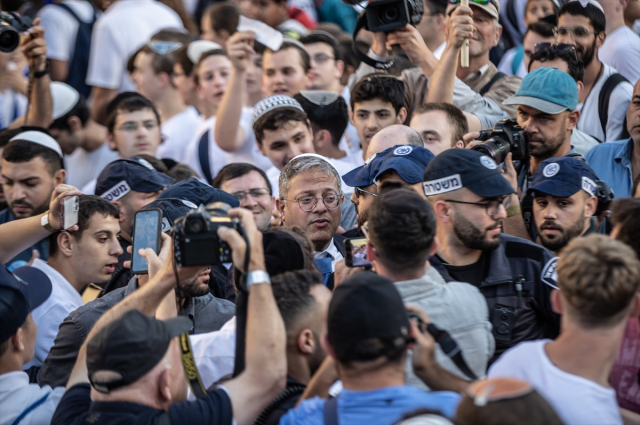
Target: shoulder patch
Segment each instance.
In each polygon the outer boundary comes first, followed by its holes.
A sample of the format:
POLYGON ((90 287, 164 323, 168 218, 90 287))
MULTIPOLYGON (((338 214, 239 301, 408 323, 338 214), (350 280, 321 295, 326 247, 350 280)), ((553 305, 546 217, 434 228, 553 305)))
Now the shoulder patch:
POLYGON ((541 274, 541 280, 548 285, 554 288, 554 289, 558 289, 557 284, 557 280, 558 276, 556 271, 558 258, 556 257, 550 259, 544 267, 541 274))

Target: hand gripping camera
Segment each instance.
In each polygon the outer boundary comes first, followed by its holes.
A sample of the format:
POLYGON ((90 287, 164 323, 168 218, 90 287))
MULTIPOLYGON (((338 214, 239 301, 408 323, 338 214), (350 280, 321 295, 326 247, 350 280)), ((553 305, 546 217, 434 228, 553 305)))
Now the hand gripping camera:
POLYGON ((512 160, 516 161, 520 161, 528 159, 530 155, 529 153, 528 138, 527 134, 517 123, 515 119, 505 119, 498 121, 492 129, 482 131, 477 139, 485 142, 477 145, 471 148, 491 158, 498 164, 503 163, 508 153, 512 153, 512 160))
POLYGON ((177 265, 181 267, 215 265, 232 262, 232 255, 231 248, 217 236, 218 227, 224 226, 236 229, 241 235, 243 231, 239 219, 229 217, 228 212, 232 206, 222 202, 216 202, 190 212, 174 224, 174 250, 177 265))
POLYGON ((31 18, 24 16, 19 16, 14 13, 10 13, 0 12, 0 51, 7 53, 14 51, 18 46, 20 42, 20 33, 28 30, 33 24, 31 18))

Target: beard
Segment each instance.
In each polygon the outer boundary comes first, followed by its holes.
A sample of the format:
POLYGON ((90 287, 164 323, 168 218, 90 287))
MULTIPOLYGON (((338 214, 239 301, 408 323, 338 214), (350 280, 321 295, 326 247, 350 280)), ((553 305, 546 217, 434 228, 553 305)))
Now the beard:
POLYGON ((582 59, 584 66, 584 68, 587 68, 594 59, 595 58, 596 48, 596 43, 597 39, 594 39, 594 41, 591 46, 587 49, 581 48, 579 48, 576 52, 581 59, 582 59))
POLYGON ((191 298, 203 296, 210 292, 208 281, 211 278, 209 277, 204 283, 202 279, 201 273, 209 269, 209 267, 204 267, 197 276, 189 280, 181 282, 180 287, 182 291, 185 298, 191 298))
POLYGON ((49 209, 49 204, 50 200, 48 199, 41 205, 36 207, 31 203, 24 199, 22 200, 18 200, 11 203, 9 207, 10 207, 12 213, 16 219, 20 219, 25 218, 36 216, 43 213, 49 209), (24 206, 29 208, 33 211, 28 215, 21 213, 16 213, 13 208, 16 206, 24 206))
POLYGON ((502 225, 502 220, 488 228, 484 229, 484 231, 478 228, 472 223, 460 215, 458 215, 453 223, 453 229, 456 236, 467 248, 476 250, 487 251, 491 251, 496 249, 499 247, 501 240, 499 236, 495 239, 491 240, 487 240, 486 238, 488 230, 495 228, 496 224, 502 225))
POLYGON ((566 137, 564 129, 566 126, 566 116, 565 119, 558 134, 554 137, 544 140, 535 135, 533 136, 529 135, 529 140, 537 142, 540 144, 534 149, 530 144, 530 155, 538 159, 543 160, 553 157, 557 153, 564 143, 566 137))
POLYGON ((570 227, 564 228, 553 221, 544 221, 538 228, 538 232, 541 244, 550 251, 557 252, 563 248, 573 239, 580 236, 584 231, 585 220, 584 215, 584 208, 580 218, 573 223, 570 227), (554 229, 560 232, 558 235, 543 235, 542 230, 545 229, 554 229))
POLYGON ((357 220, 358 228, 361 228, 368 220, 368 212, 365 208, 363 211, 360 211, 357 205, 355 205, 357 216, 357 220))

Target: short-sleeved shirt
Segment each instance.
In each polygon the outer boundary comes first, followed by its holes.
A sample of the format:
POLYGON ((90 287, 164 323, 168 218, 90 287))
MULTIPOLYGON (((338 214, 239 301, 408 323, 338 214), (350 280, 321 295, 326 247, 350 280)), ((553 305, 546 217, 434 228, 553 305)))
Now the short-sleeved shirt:
POLYGON ((634 144, 634 140, 630 138, 629 139, 612 142, 603 143, 590 150, 585 157, 586 161, 596 174, 600 180, 606 181, 614 191, 616 198, 628 197, 632 196, 633 181, 632 166, 631 162, 634 144))
MULTIPOLYGON (((89 384, 78 384, 68 390, 60 402, 51 422, 51 425, 76 425, 85 424, 98 425, 125 424, 129 425, 158 424, 160 417, 166 412, 148 406, 135 403, 121 402, 91 402, 91 388, 89 384)), ((206 397, 190 402, 174 403, 168 411, 172 425, 188 424, 229 425, 233 424, 233 412, 230 398, 224 386, 208 392, 206 397)))
POLYGON ((608 34, 603 44, 598 50, 598 58, 604 63, 614 68, 634 85, 640 78, 640 37, 630 28, 625 25, 620 27, 608 34))
MULTIPOLYGON (((79 24, 77 20, 63 8, 53 4, 47 4, 39 11, 38 16, 41 20, 41 24, 45 29, 44 35, 47 45, 47 57, 53 59, 67 62, 71 60, 75 49, 75 45, 79 24)), ((85 0, 66 0, 61 2, 73 10, 83 22, 89 23, 93 20, 94 9, 90 2, 85 0)))
POLYGON ((183 153, 192 138, 200 120, 199 114, 194 107, 190 106, 184 111, 176 115, 162 123, 161 130, 163 137, 163 142, 158 148, 156 155, 159 158, 169 158, 179 162, 182 158, 183 153))

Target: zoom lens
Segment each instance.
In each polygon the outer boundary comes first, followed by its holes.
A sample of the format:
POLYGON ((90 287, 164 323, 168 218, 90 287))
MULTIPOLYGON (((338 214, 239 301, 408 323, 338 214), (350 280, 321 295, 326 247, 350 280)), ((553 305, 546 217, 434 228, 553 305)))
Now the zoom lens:
POLYGON ((199 233, 206 229, 206 225, 202 217, 192 217, 187 220, 186 226, 185 226, 188 233, 192 234, 199 233))
POLYGON ((383 10, 380 19, 382 22, 386 24, 395 22, 399 20, 400 16, 399 10, 395 7, 388 7, 383 10))
POLYGON ((472 149, 477 151, 491 158, 498 164, 503 163, 507 155, 510 151, 509 143, 500 139, 490 139, 483 144, 475 145, 472 149))
POLYGON ((2 26, 0 29, 0 51, 5 53, 9 53, 13 51, 18 47, 20 39, 20 35, 16 30, 11 27, 7 26, 2 26))

